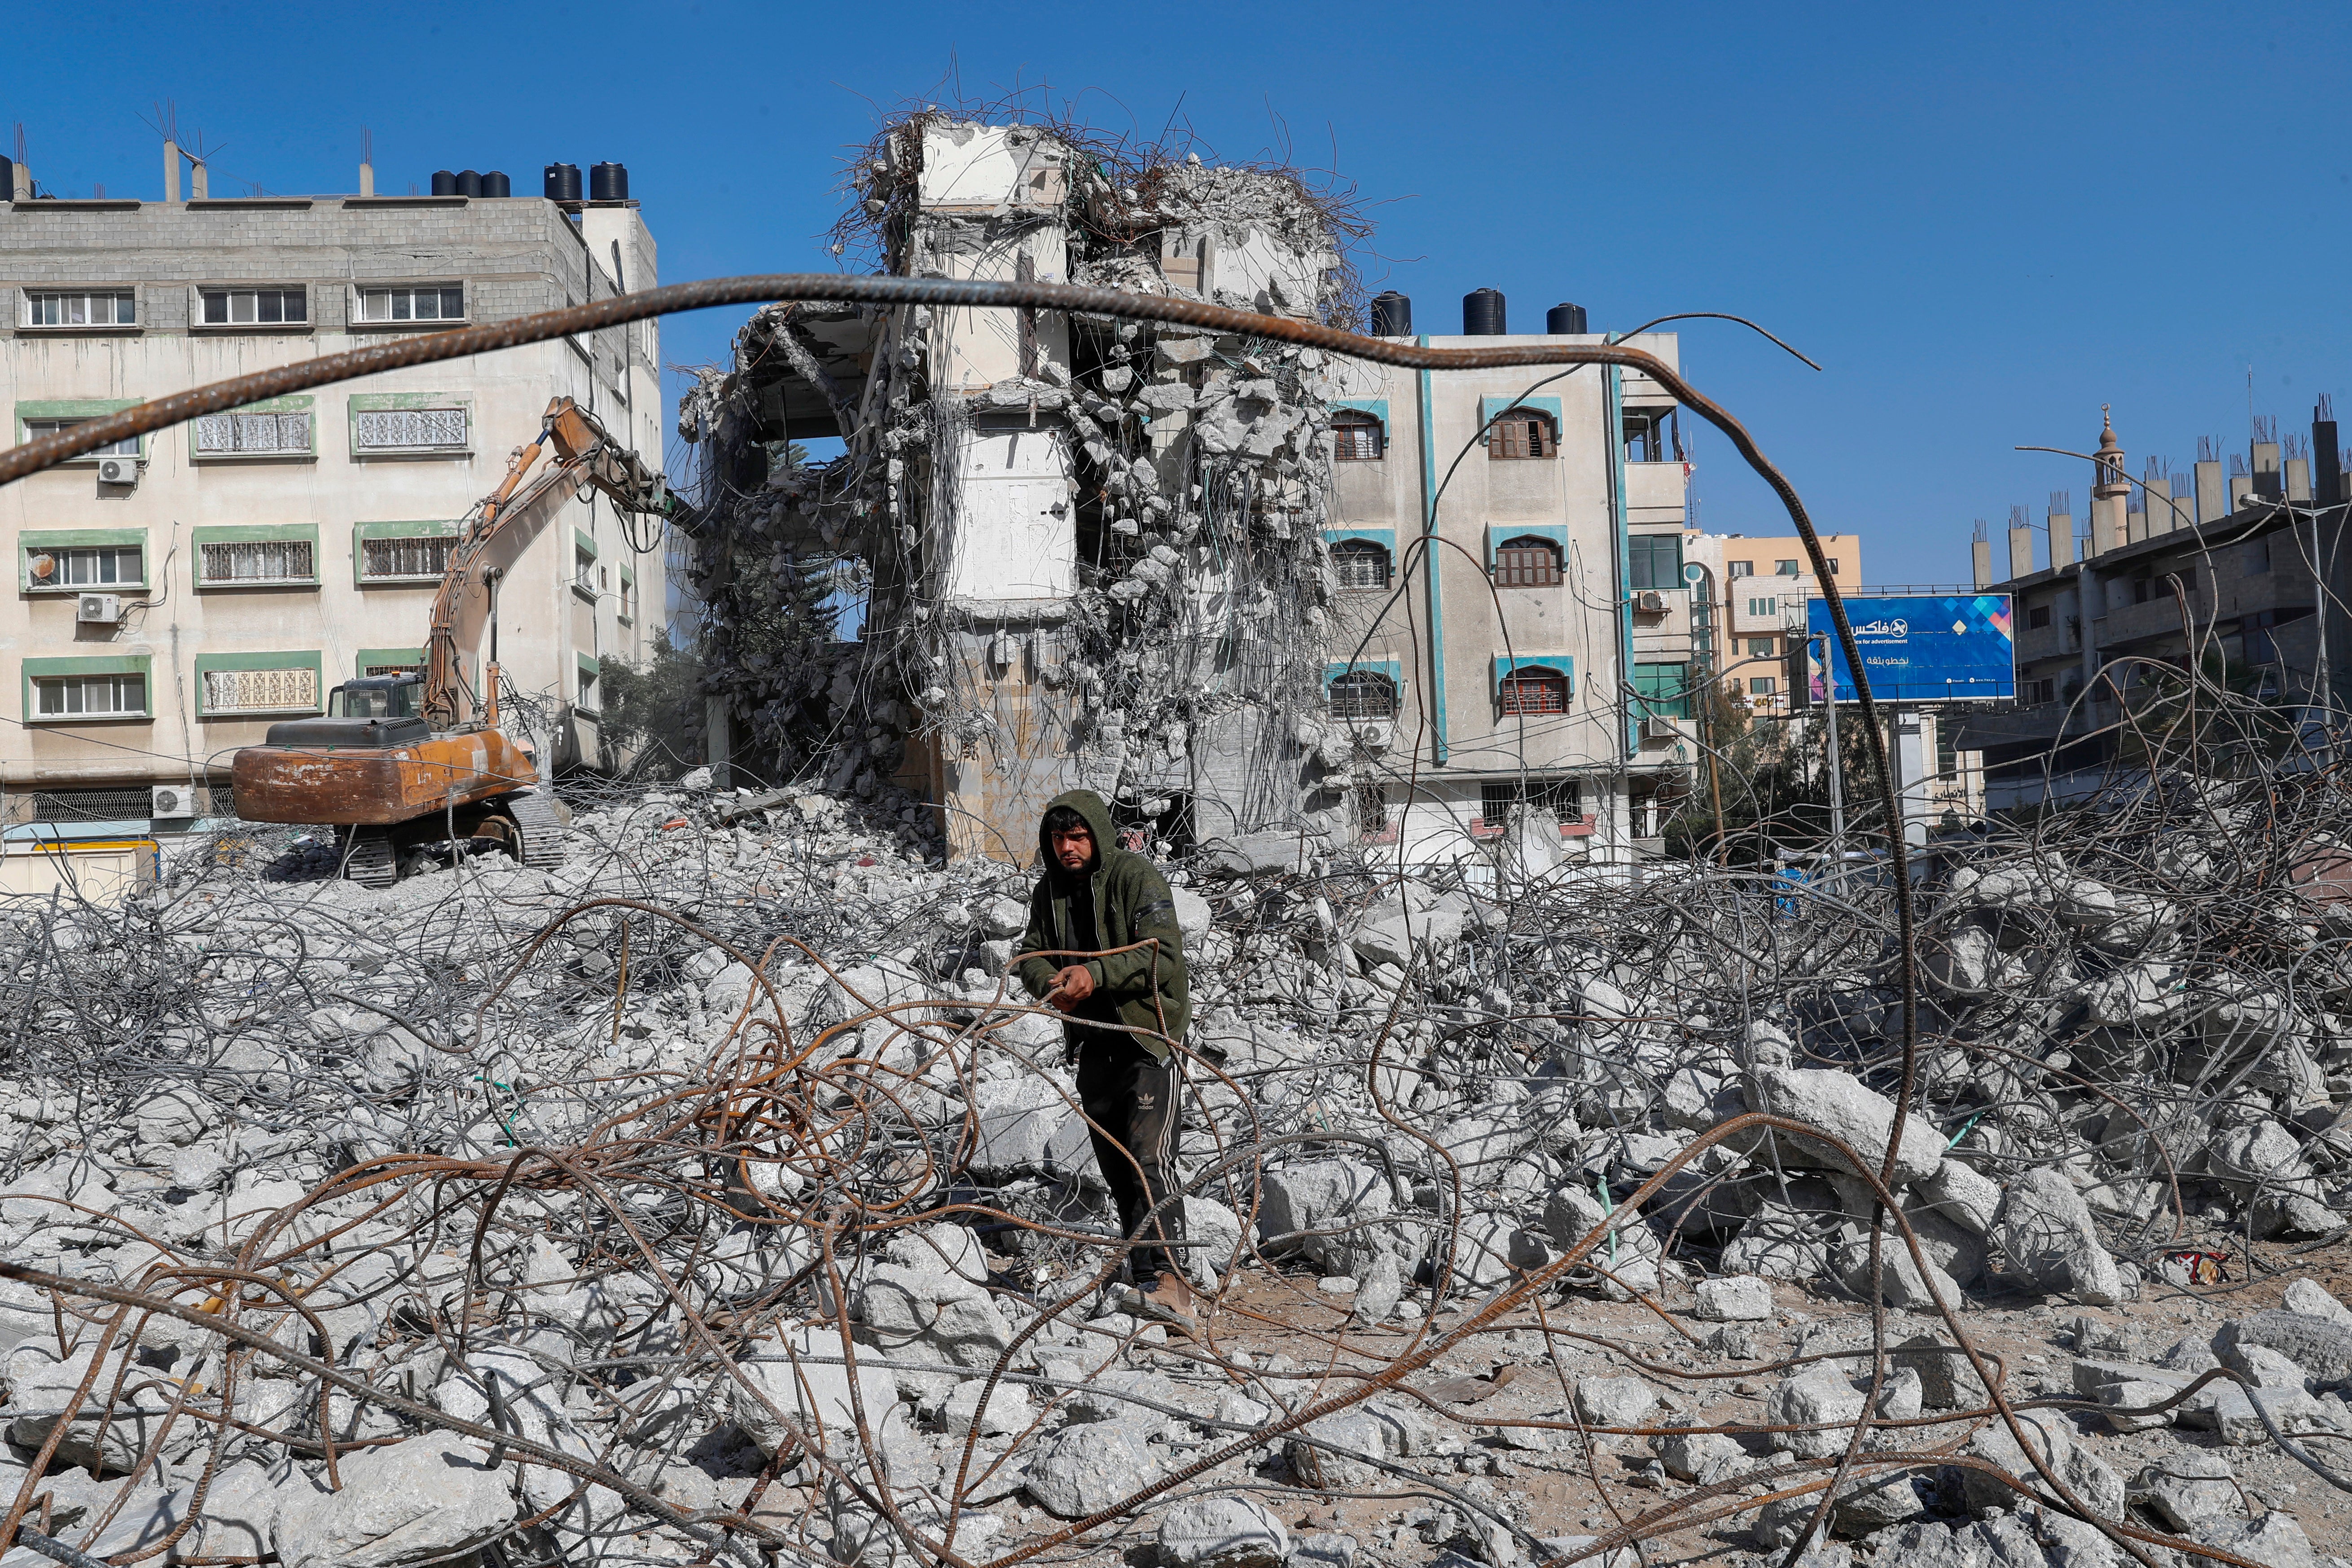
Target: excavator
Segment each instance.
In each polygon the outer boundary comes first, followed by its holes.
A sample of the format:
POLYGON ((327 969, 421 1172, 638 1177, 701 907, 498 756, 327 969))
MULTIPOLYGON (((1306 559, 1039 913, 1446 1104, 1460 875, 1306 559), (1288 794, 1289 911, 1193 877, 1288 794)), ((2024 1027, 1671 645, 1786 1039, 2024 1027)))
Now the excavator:
POLYGON ((496 600, 499 583, 558 509, 537 504, 560 489, 565 499, 593 486, 625 511, 667 518, 674 504, 663 480, 571 398, 559 395, 546 409, 538 438, 514 449, 500 485, 462 521, 435 598, 421 670, 353 679, 331 689, 322 716, 275 723, 261 744, 238 750, 231 765, 236 813, 246 820, 333 827, 347 879, 379 888, 396 882, 404 852, 433 842, 488 840, 529 867, 562 864, 563 812, 544 783, 534 744, 500 728, 496 600), (459 652, 478 647, 487 626, 489 648, 479 692, 469 689, 459 652), (530 472, 551 447, 555 460, 533 479, 530 472))

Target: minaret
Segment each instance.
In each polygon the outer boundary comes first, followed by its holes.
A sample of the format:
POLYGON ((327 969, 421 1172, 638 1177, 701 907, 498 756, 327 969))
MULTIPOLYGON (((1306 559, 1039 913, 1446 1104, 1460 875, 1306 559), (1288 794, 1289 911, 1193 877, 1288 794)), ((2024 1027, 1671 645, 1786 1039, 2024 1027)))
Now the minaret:
POLYGON ((2095 479, 2092 490, 2092 550, 2103 554, 2127 542, 2126 504, 2130 487, 2125 472, 2125 453, 2112 426, 2107 405, 2103 405, 2103 432, 2095 461, 2095 479))

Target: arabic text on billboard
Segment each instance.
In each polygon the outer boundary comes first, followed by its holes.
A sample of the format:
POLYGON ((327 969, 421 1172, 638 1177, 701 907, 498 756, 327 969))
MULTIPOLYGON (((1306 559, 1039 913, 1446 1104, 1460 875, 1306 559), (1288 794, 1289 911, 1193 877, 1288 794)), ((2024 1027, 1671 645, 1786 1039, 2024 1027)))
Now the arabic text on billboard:
MULTIPOLYGON (((2014 650, 2011 599, 2005 595, 1847 598, 1843 602, 1875 700, 1887 702, 2010 700, 2015 695, 2014 650)), ((1826 600, 1815 598, 1808 602, 1808 629, 1812 636, 1829 635, 1828 650, 1835 672, 1837 701, 1855 701, 1858 694, 1832 626, 1826 600)), ((1829 683, 1817 644, 1808 664, 1813 700, 1828 700, 1829 683)))

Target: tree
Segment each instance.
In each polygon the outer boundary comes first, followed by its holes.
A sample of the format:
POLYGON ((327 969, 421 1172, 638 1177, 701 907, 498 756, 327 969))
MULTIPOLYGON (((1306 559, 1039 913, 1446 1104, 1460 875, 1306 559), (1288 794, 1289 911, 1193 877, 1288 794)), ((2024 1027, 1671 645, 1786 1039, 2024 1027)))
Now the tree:
POLYGON ((703 661, 692 651, 673 647, 667 627, 656 635, 650 658, 641 666, 607 658, 599 672, 603 690, 600 729, 604 765, 612 771, 672 777, 697 764, 701 749, 703 661))

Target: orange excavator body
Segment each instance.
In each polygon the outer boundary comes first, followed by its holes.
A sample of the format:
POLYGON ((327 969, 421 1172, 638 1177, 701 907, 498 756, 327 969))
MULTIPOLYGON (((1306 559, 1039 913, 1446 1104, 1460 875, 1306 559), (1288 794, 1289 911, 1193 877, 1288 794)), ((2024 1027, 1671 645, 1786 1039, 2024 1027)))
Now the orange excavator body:
POLYGON ((415 677, 365 678, 334 689, 325 716, 272 724, 263 744, 239 749, 231 765, 237 815, 247 820, 337 827, 351 844, 349 874, 361 880, 392 881, 401 847, 448 837, 493 837, 532 865, 561 858, 544 852, 562 815, 540 784, 539 762, 499 728, 492 591, 504 571, 556 510, 533 512, 536 501, 593 484, 626 510, 666 516, 671 504, 661 481, 567 396, 551 402, 538 439, 515 450, 499 489, 463 522, 435 600, 423 669, 415 677), (479 697, 466 690, 460 643, 489 626, 493 651, 479 697), (558 460, 526 486, 525 480, 545 447, 553 446, 558 460))

